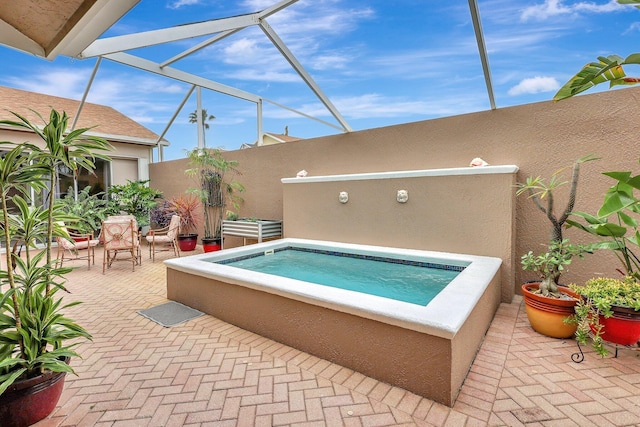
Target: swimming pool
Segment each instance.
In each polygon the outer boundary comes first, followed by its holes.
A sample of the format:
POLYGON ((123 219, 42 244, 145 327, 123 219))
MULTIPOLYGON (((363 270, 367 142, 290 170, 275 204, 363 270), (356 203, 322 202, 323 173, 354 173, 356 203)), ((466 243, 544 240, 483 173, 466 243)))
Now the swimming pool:
POLYGON ((445 404, 452 405, 500 301, 500 259, 496 258, 299 239, 283 239, 275 241, 226 250, 213 255, 209 253, 165 261, 167 268, 167 297, 253 332, 445 404), (391 299, 238 268, 213 262, 281 249, 289 245, 314 250, 331 250, 367 256, 379 256, 414 261, 463 266, 463 270, 425 306, 391 299))
POLYGON ((211 261, 216 263, 268 274, 374 295, 425 306, 462 271, 466 266, 442 264, 426 261, 409 261, 404 259, 369 255, 367 256, 333 250, 320 250, 293 246, 289 246, 270 251, 220 260, 211 261))

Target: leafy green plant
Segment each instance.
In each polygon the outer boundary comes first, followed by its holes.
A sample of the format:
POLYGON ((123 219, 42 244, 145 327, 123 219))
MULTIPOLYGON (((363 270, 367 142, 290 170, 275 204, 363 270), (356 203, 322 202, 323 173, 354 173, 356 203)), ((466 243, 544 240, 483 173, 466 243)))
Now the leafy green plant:
POLYGON ((61 372, 74 372, 63 359, 77 355, 72 349, 78 342, 75 338, 91 338, 86 330, 62 314, 66 308, 77 303, 64 304, 58 293, 64 291, 64 275, 72 270, 68 267, 56 267, 51 258, 51 242, 54 235, 68 236, 57 222, 73 219, 54 203, 54 192, 47 191, 48 197, 44 206, 30 206, 21 195, 29 196, 31 191, 46 191, 48 182, 56 182, 58 168, 63 165, 76 173, 81 169, 92 170, 96 157, 107 158, 102 152, 111 148, 104 139, 87 135, 88 127, 67 132, 68 116, 52 109, 48 123, 38 114, 45 126, 37 126, 18 114, 13 113, 18 120, 1 120, 0 124, 18 129, 27 129, 43 140, 44 148, 25 143, 0 142, 7 149, 0 159, 0 213, 3 226, 0 231, 5 247, 24 245, 25 251, 22 257, 14 250, 5 250, 5 269, 0 269, 0 395, 17 380, 34 377, 46 371, 61 372), (45 250, 35 250, 38 242, 45 244, 45 250), (18 210, 9 210, 9 197, 18 210))
POLYGON ((546 287, 551 295, 558 294, 558 280, 562 273, 566 271, 574 256, 584 257, 584 254, 593 252, 589 245, 581 245, 569 244, 568 238, 561 241, 552 241, 547 247, 547 251, 537 255, 530 251, 521 257, 521 263, 524 271, 533 271, 539 274, 541 281, 540 288, 546 287))
POLYGON ((157 204, 157 199, 162 198, 162 192, 148 187, 149 180, 142 180, 134 181, 128 180, 127 184, 119 185, 112 185, 109 189, 109 204, 111 213, 116 214, 123 212, 134 215, 139 226, 151 225, 149 216, 150 212, 157 204))
POLYGON ((577 324, 576 339, 581 344, 585 344, 590 336, 592 337, 592 344, 597 354, 605 357, 608 353, 602 337, 603 327, 600 321, 600 316, 608 318, 614 315, 612 308, 616 306, 629 308, 640 312, 640 283, 633 277, 627 276, 621 280, 612 278, 595 278, 588 281, 583 285, 573 284, 569 287, 583 297, 575 308, 576 314, 568 319, 568 322, 577 324))
POLYGON ((541 177, 528 177, 526 182, 517 184, 516 195, 527 194, 537 207, 549 220, 551 224, 550 238, 547 253, 535 256, 531 250, 520 259, 524 269, 538 272, 541 276, 540 293, 545 296, 559 296, 558 280, 575 255, 581 256, 592 251, 587 245, 570 245, 563 235, 563 228, 575 204, 580 167, 583 163, 597 159, 592 154, 576 160, 573 165, 567 204, 559 214, 556 213, 554 191, 568 183, 561 178, 562 169, 555 172, 547 182, 541 177))
POLYGON ((239 174, 237 161, 225 159, 221 150, 217 149, 195 149, 188 152, 189 164, 190 168, 184 173, 196 181, 198 186, 187 191, 196 195, 199 199, 203 208, 204 228, 205 238, 221 238, 222 221, 226 212, 226 208, 230 203, 236 211, 243 199, 237 194, 246 190, 242 184, 230 178, 231 175, 239 174))
POLYGON ((77 198, 74 197, 73 192, 69 191, 63 198, 58 200, 58 202, 64 212, 77 217, 77 220, 70 224, 71 228, 80 234, 95 233, 101 226, 102 221, 106 218, 108 210, 108 202, 105 198, 104 192, 91 194, 91 186, 87 186, 78 193, 77 198))
POLYGON ((633 175, 631 171, 604 172, 604 174, 617 182, 607 190, 603 203, 595 215, 584 212, 572 212, 573 216, 580 218, 582 222, 570 219, 566 223, 601 239, 600 241, 592 245, 594 249, 602 249, 611 250, 619 260, 622 268, 621 273, 625 276, 631 276, 640 282, 640 259, 637 252, 640 247, 640 231, 638 227, 638 216, 640 212, 640 201, 635 195, 635 190, 640 189, 640 175, 633 175))

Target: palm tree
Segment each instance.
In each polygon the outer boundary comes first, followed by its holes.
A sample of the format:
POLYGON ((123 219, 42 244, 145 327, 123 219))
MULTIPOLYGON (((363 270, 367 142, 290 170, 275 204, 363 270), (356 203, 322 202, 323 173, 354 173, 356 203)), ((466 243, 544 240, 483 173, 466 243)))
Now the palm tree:
MULTIPOLYGON (((202 122, 203 130, 208 130, 210 126, 206 121, 213 120, 216 118, 214 115, 208 115, 207 110, 202 108, 202 122)), ((198 123, 197 110, 189 114, 189 123, 198 123)), ((206 147, 206 143, 205 132, 203 132, 203 146, 206 147)))

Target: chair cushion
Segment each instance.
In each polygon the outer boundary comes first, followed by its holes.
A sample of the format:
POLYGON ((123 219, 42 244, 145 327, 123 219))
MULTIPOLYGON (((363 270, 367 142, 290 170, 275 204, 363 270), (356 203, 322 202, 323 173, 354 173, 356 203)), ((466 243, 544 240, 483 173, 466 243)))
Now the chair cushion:
POLYGON ((146 238, 147 242, 152 243, 150 242, 163 243, 169 243, 173 241, 173 239, 166 235, 162 235, 160 236, 146 236, 146 238))

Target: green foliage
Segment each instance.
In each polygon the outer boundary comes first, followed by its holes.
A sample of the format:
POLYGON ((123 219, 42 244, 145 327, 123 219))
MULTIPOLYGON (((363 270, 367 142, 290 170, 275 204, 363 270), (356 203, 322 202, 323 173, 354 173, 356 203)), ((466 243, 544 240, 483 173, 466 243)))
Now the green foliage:
POLYGON ((77 355, 71 348, 77 343, 76 338, 90 338, 88 332, 61 313, 76 302, 64 305, 57 294, 64 291, 64 276, 71 268, 56 268, 51 258, 51 243, 53 236, 65 234, 57 221, 69 221, 76 217, 64 212, 61 206, 54 204, 54 192, 49 190, 46 206, 31 206, 21 195, 29 196, 32 189, 37 192, 47 188, 47 182, 57 182, 57 170, 63 165, 76 173, 82 169, 93 170, 96 157, 109 159, 99 151, 110 149, 108 142, 100 138, 86 135, 87 128, 67 132, 68 115, 52 110, 48 122, 39 127, 16 113, 17 121, 1 120, 0 125, 31 131, 43 140, 44 148, 29 144, 15 144, 8 142, 0 142, 6 152, 0 159, 0 222, 5 225, 0 228, 0 235, 6 248, 15 248, 5 250, 5 269, 0 269, 0 395, 16 380, 38 375, 45 371, 73 372, 63 358, 77 355), (45 244, 45 250, 32 254, 37 242, 45 244), (16 248, 23 243, 25 250, 23 257, 16 253, 16 248), (10 196, 17 210, 9 211, 8 204, 10 196), (64 345, 67 340, 74 340, 72 345, 64 345))
POLYGON ((540 177, 528 177, 525 182, 516 184, 517 189, 516 195, 528 194, 535 205, 545 216, 550 222, 551 228, 547 253, 535 256, 531 250, 520 259, 524 270, 535 271, 540 274, 542 280, 539 291, 545 296, 552 296, 558 294, 558 280, 575 255, 583 257, 585 253, 591 253, 593 249, 585 245, 570 245, 563 235, 563 228, 575 204, 580 167, 585 162, 597 160, 593 155, 588 155, 576 160, 573 165, 567 204, 561 212, 556 213, 554 203, 556 190, 570 182, 562 180, 561 174, 564 168, 553 173, 548 182, 540 177))
POLYGON ((612 307, 617 306, 629 308, 640 312, 640 283, 633 277, 628 276, 623 279, 605 278, 593 278, 584 285, 569 285, 572 289, 583 297, 575 308, 575 315, 569 318, 568 322, 577 324, 576 339, 582 344, 586 344, 588 337, 592 336, 592 345, 599 355, 606 356, 608 352, 604 345, 604 340, 602 339, 603 327, 599 320, 601 316, 608 318, 613 315, 612 307))
POLYGON ((135 216, 139 226, 145 226, 150 224, 149 214, 152 209, 157 206, 157 199, 161 198, 163 193, 148 186, 149 180, 142 180, 134 181, 128 180, 127 184, 119 185, 112 185, 109 189, 109 211, 113 214, 117 214, 124 212, 135 216))
POLYGON ((103 192, 95 194, 91 194, 91 186, 87 186, 80 191, 76 199, 72 191, 68 191, 65 197, 57 201, 63 211, 68 214, 76 217, 74 222, 67 224, 74 230, 82 234, 93 233, 100 228, 102 223, 106 218, 108 210, 108 203, 103 192))
POLYGON ((523 270, 528 271, 533 271, 539 274, 542 281, 540 287, 540 291, 546 296, 558 293, 558 279, 571 263, 574 256, 584 257, 584 253, 592 253, 591 245, 579 245, 569 244, 568 238, 561 241, 552 241, 548 246, 546 252, 537 255, 530 251, 521 257, 521 262, 523 270))
POLYGON ((188 152, 189 164, 190 168, 184 173, 195 180, 197 187, 191 188, 187 192, 197 195, 203 208, 205 238, 220 237, 222 222, 228 205, 232 205, 234 210, 238 210, 240 203, 244 200, 237 194, 246 190, 242 184, 234 180, 232 176, 240 173, 237 169, 238 161, 225 159, 221 150, 217 149, 202 150, 196 149, 188 152))
POLYGON ((621 263, 622 271, 625 276, 630 276, 640 281, 640 259, 638 255, 640 244, 640 231, 638 227, 638 216, 640 212, 640 201, 635 194, 635 190, 640 189, 640 175, 634 175, 629 170, 620 172, 605 172, 604 175, 608 176, 617 182, 609 188, 605 195, 603 203, 595 215, 584 212, 573 212, 572 215, 579 218, 579 222, 570 218, 567 223, 601 239, 593 245, 594 249, 612 250, 621 263))

